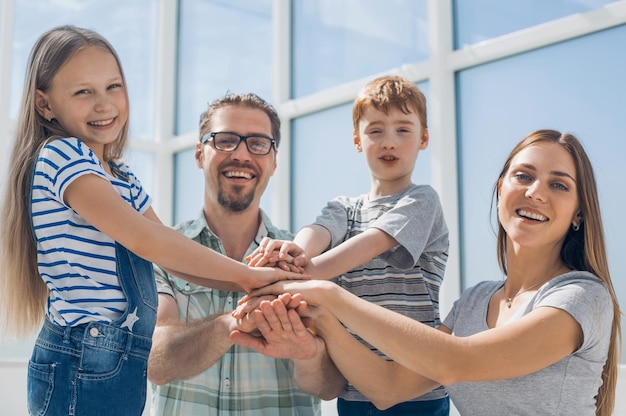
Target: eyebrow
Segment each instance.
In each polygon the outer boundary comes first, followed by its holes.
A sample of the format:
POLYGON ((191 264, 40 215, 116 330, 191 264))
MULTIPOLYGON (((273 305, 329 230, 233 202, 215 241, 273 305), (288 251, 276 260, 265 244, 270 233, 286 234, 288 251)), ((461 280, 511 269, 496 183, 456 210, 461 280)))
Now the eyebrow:
MULTIPOLYGON (((565 177, 571 179, 574 183, 578 182, 569 174, 565 172, 559 171, 551 171, 550 174, 554 176, 561 177, 565 177)), ((526 168, 530 170, 536 171, 537 170, 535 166, 531 164, 523 163, 521 163, 521 164, 513 166, 510 168, 515 168, 521 166, 526 168)))

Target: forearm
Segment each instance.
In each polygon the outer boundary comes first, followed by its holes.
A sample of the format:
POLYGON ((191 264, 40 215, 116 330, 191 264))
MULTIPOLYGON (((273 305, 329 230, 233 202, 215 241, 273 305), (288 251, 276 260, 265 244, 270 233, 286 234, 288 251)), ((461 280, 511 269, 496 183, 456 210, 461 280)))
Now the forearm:
POLYGON ((321 338, 316 337, 316 341, 318 346, 316 355, 311 359, 305 360, 293 359, 293 375, 296 382, 302 390, 312 395, 320 398, 324 400, 330 400, 339 396, 343 390, 346 381, 331 359, 327 351, 325 343, 321 338))
POLYGON ((348 381, 380 409, 385 409, 399 403, 415 398, 437 387, 439 383, 432 381, 398 365, 397 363, 388 361, 377 355, 347 332, 341 324, 333 317, 328 317, 319 320, 317 328, 326 341, 327 348, 333 363, 348 381))
POLYGON ((170 274, 192 283, 199 285, 224 291, 241 292, 246 291, 240 285, 235 282, 232 282, 224 280, 216 280, 194 276, 181 272, 166 268, 162 268, 170 274))
POLYGON ((390 249, 398 244, 395 239, 386 233, 378 229, 373 228, 366 231, 311 259, 309 263, 305 268, 305 273, 309 274, 317 279, 327 280, 345 273, 372 260, 372 259, 390 249))
POLYGON ((151 382, 160 385, 179 379, 187 379, 200 373, 218 361, 232 345, 228 335, 231 330, 234 319, 228 314, 209 317, 203 320, 186 324, 180 323, 156 326, 153 336, 153 344, 150 355, 148 376, 151 382))

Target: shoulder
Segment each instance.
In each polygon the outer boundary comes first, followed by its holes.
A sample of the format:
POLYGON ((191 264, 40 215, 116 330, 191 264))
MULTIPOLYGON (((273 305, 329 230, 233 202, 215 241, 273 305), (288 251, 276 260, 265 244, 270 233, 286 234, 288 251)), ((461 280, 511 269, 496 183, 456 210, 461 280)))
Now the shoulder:
POLYGON ((66 163, 78 159, 85 159, 96 162, 97 158, 91 149, 81 141, 72 137, 68 138, 60 138, 48 141, 41 150, 39 155, 40 159, 45 159, 51 161, 58 161, 62 163, 66 163))

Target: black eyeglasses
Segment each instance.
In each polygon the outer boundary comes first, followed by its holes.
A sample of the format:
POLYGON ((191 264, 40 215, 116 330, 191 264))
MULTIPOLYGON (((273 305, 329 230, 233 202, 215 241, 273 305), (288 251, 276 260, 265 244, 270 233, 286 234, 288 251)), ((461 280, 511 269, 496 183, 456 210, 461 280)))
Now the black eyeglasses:
POLYGON ((203 144, 212 139, 215 149, 226 152, 232 152, 237 149, 242 141, 245 142, 247 150, 252 154, 257 155, 266 155, 270 152, 272 148, 276 149, 276 140, 262 135, 254 135, 244 136, 230 132, 212 132, 204 135, 199 141, 203 144))

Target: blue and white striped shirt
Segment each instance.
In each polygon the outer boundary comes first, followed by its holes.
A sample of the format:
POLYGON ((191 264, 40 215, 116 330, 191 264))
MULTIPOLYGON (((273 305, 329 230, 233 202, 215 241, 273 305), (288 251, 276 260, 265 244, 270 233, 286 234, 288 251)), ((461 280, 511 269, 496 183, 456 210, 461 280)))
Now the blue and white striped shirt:
POLYGON ((51 140, 40 152, 35 167, 32 190, 32 218, 37 247, 38 270, 50 291, 48 302, 48 317, 60 326, 74 326, 93 321, 109 322, 118 318, 126 310, 126 301, 116 272, 115 241, 88 223, 63 202, 63 193, 76 178, 86 174, 94 174, 110 182, 118 194, 142 215, 150 206, 151 200, 127 165, 120 162, 111 166, 119 178, 107 174, 98 158, 88 146, 76 138, 51 140))

